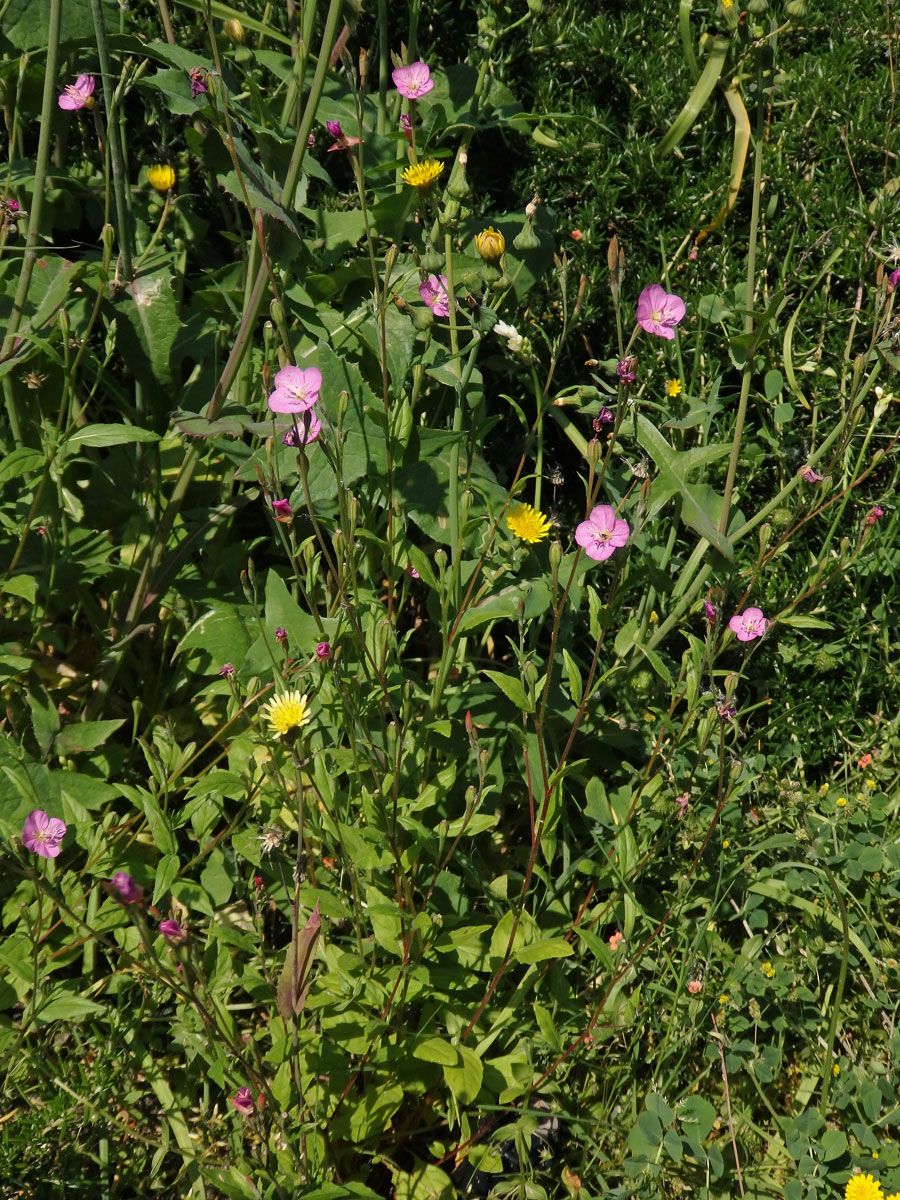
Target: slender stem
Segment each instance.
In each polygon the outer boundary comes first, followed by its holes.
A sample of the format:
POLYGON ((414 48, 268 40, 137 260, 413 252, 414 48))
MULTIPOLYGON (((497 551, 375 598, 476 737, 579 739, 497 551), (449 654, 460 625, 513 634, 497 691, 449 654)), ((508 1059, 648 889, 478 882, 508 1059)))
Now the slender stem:
MULTIPOLYGON (((61 22, 62 0, 50 0, 47 54, 40 125, 29 220, 22 266, 10 316, 0 352, 0 361, 7 359, 14 349, 36 260, 36 245, 39 234, 52 137, 53 117, 57 108, 56 80, 61 22)), ((4 389, 10 428, 17 446, 22 445, 21 426, 13 392, 11 387, 4 389)))
POLYGON ((109 147, 117 221, 117 235, 122 258, 123 270, 126 280, 130 281, 134 278, 133 269, 132 227, 129 218, 126 196, 126 183, 121 138, 121 127, 115 107, 111 83, 112 78, 109 48, 101 0, 90 0, 101 71, 101 81, 107 118, 107 142, 109 147))
MULTIPOLYGON (((754 139, 754 173, 751 214, 748 241, 744 331, 748 338, 754 333, 753 305, 755 290, 755 275, 761 192, 763 153, 763 103, 758 96, 756 135, 754 139)), ((752 344, 746 347, 739 404, 719 523, 719 533, 727 535, 733 487, 739 458, 753 372, 754 351, 752 344)), ((761 70, 758 74, 758 86, 761 82, 761 70)))

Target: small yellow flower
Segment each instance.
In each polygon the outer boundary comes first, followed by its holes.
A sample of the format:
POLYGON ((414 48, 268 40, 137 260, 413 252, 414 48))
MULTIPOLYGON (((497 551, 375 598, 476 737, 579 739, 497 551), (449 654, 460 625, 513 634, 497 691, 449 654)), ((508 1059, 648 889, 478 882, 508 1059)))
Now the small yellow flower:
POLYGON ((667 381, 666 388, 667 396, 671 398, 677 397, 682 391, 682 385, 680 380, 676 378, 673 378, 667 381))
POLYGON ((836 806, 840 808, 845 807, 848 803, 845 797, 842 796, 837 798, 836 802, 836 806))
POLYGON ((818 790, 818 796, 824 796, 828 793, 830 785, 827 783, 823 783, 818 790))
POLYGON ((722 0, 723 9, 728 9, 733 6, 734 0, 722 0))
POLYGON ((877 1160, 880 1156, 880 1155, 878 1151, 874 1151, 872 1157, 877 1160))
POLYGON ((276 697, 264 707, 263 714, 268 721, 272 732, 281 735, 300 728, 309 722, 311 715, 307 696, 295 690, 276 697))
POLYGON ((502 234, 491 226, 483 230, 475 236, 475 246, 480 256, 488 263, 495 263, 499 261, 505 250, 505 240, 502 234))
POLYGON ((719 1006, 724 1007, 729 1001, 729 997, 727 993, 724 993, 719 996, 718 1000, 719 1006))
POLYGON ((835 1063, 832 1068, 832 1073, 834 1077, 838 1077, 840 1074, 840 1066, 835 1063))
POLYGON ((176 177, 174 169, 169 165, 156 164, 148 169, 147 176, 149 182, 154 189, 162 193, 169 191, 175 184, 176 177))
POLYGON ((657 612, 654 609, 649 616, 649 623, 652 624, 658 623, 659 617, 657 612))
POLYGON ((872 779, 867 779, 865 782, 865 786, 870 790, 874 791, 877 787, 877 783, 872 779))
POLYGON ((766 978, 771 979, 775 976, 776 973, 770 961, 766 961, 761 964, 760 970, 766 978))
POLYGON ((549 519, 540 511, 527 504, 520 504, 505 517, 507 526, 517 538, 529 543, 538 543, 548 536, 551 527, 549 519))
POLYGON ((858 792, 856 797, 857 801, 863 801, 866 799, 865 794, 866 793, 858 792))
POLYGON ((728 850, 730 846, 730 840, 725 838, 722 844, 724 850, 728 850))
POLYGON ((881 1185, 871 1174, 852 1176, 845 1186, 844 1200, 883 1200, 883 1193, 881 1185))
POLYGON ((442 173, 445 165, 439 161, 430 159, 419 163, 413 164, 403 170, 402 177, 407 184, 423 190, 429 187, 442 173))

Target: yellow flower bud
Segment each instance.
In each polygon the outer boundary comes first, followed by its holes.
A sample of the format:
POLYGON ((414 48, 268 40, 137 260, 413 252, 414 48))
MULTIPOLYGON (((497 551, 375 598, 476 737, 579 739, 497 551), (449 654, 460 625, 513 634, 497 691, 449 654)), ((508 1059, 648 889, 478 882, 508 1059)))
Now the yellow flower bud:
POLYGON ((239 20, 235 18, 230 18, 225 20, 223 28, 226 35, 233 44, 240 45, 244 43, 245 37, 245 33, 244 28, 239 20))
POLYGON ((477 234, 475 238, 476 249, 481 257, 487 262, 493 264, 498 262, 505 251, 505 240, 502 234, 491 226, 477 234))
POLYGON ((149 182, 153 188, 162 193, 167 192, 174 186, 176 178, 175 171, 170 165, 157 164, 148 168, 147 177, 149 182))

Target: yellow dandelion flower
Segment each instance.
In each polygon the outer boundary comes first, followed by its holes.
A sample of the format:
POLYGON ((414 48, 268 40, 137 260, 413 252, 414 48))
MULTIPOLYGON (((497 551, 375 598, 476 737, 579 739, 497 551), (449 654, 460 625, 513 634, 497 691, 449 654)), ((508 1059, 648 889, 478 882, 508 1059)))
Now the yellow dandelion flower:
POLYGON ((845 1186, 844 1200, 883 1200, 883 1193, 881 1185, 871 1174, 852 1176, 845 1186))
POLYGON ((264 707, 263 714, 268 721, 272 732, 281 735, 300 728, 309 722, 311 715, 307 696, 295 690, 276 697, 264 707))
POLYGON ((840 808, 845 807, 848 803, 846 797, 841 796, 836 799, 836 806, 840 808))
POLYGON ((409 185, 423 190, 429 187, 442 173, 445 165, 439 161, 430 159, 419 163, 413 164, 402 171, 402 179, 409 185))
POLYGON ((548 536, 550 529, 550 521, 542 512, 527 504, 519 504, 506 517, 507 526, 517 538, 529 543, 538 543, 548 536))
POLYGON ((175 185, 176 175, 174 169, 169 165, 157 164, 148 168, 147 175, 148 181, 154 189, 162 193, 170 190, 175 185))
POLYGON ((244 43, 245 39, 245 32, 244 28, 239 20, 235 18, 230 18, 224 21, 223 26, 224 31, 228 38, 235 44, 239 45, 244 43))
POLYGON ((900 1193, 893 1193, 885 1199, 887 1200, 900 1200, 900 1193))
POLYGON ((666 392, 668 397, 673 398, 677 397, 682 391, 682 385, 680 380, 676 378, 668 379, 666 386, 666 392))
POLYGON ((501 232, 496 230, 492 226, 483 230, 475 236, 475 247, 480 256, 488 263, 496 263, 502 256, 505 250, 505 240, 501 232))

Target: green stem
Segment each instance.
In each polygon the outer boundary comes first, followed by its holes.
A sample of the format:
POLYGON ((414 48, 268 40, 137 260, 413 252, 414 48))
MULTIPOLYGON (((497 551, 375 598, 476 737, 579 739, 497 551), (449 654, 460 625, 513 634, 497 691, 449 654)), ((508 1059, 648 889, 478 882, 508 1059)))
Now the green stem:
MULTIPOLYGON (((35 247, 38 240, 50 153, 54 115, 57 109, 56 80, 61 22, 62 0, 50 0, 47 54, 38 145, 28 227, 22 266, 10 316, 0 353, 0 361, 7 359, 12 353, 22 318, 36 259, 35 247)), ((11 387, 4 390, 11 431, 17 447, 23 444, 18 411, 13 392, 11 387)))
POLYGON ((117 221, 117 232, 125 280, 130 281, 134 278, 133 267, 132 231, 126 199, 126 184, 121 139, 121 126, 115 109, 113 93, 111 88, 112 70, 101 0, 90 0, 101 71, 101 83, 107 115, 107 140, 110 154, 117 221))
MULTIPOLYGON (((756 134, 754 140, 754 175, 751 214, 748 241, 744 331, 749 338, 754 332, 753 304, 755 291, 755 273, 761 191, 763 154, 763 117, 764 111, 761 96, 758 96, 756 134)), ((754 364, 754 351, 752 345, 746 347, 746 358, 743 369, 740 398, 719 523, 719 533, 727 535, 732 493, 742 441, 754 364)), ((758 88, 761 83, 761 70, 757 75, 758 88)))

